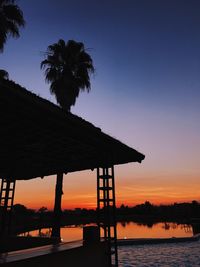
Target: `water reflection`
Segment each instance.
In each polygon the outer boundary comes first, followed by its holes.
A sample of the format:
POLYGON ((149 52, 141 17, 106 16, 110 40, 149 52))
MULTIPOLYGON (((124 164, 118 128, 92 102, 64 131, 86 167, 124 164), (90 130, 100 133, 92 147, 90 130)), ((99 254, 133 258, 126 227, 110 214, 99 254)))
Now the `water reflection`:
POLYGON ((158 223, 152 224, 154 223, 141 223, 129 222, 128 224, 125 222, 120 222, 122 223, 118 223, 117 227, 118 231, 118 238, 161 238, 182 237, 189 237, 193 235, 193 229, 191 225, 184 224, 180 224, 168 222, 158 223))
MULTIPOLYGON (((146 223, 126 222, 124 221, 117 224, 118 239, 129 238, 160 238, 183 237, 189 237, 193 235, 193 229, 191 225, 184 224, 180 224, 168 222, 156 223, 155 224, 151 223, 146 223)), ((81 240, 83 235, 82 231, 83 225, 74 225, 61 228, 61 236, 63 240, 67 242, 70 241, 81 240)), ((39 229, 27 232, 20 234, 22 236, 28 236, 51 237, 51 228, 42 228, 44 229, 39 229)))
POLYGON ((19 236, 29 237, 33 236, 31 237, 49 237, 51 236, 52 228, 39 228, 39 229, 28 231, 20 234, 19 236))

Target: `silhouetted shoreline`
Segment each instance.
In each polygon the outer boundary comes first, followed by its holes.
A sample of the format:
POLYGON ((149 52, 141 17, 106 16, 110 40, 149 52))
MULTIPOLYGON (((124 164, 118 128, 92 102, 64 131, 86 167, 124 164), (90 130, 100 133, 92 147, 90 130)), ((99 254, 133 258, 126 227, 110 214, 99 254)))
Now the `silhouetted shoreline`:
MULTIPOLYGON (((117 222, 127 222, 131 221, 151 227, 156 223, 161 222, 175 222, 179 224, 190 224, 195 221, 200 222, 200 205, 197 201, 193 201, 190 203, 176 203, 169 205, 154 205, 147 201, 145 203, 131 207, 123 205, 116 210, 117 222)), ((47 208, 43 207, 36 211, 28 208, 20 204, 16 204, 13 209, 12 230, 13 234, 16 234, 30 230, 47 227, 52 227, 53 217, 53 212, 48 210, 47 208)), ((96 210, 90 209, 85 209, 77 208, 73 210, 64 210, 62 214, 61 226, 74 225, 88 224, 97 222, 97 214, 96 210)))

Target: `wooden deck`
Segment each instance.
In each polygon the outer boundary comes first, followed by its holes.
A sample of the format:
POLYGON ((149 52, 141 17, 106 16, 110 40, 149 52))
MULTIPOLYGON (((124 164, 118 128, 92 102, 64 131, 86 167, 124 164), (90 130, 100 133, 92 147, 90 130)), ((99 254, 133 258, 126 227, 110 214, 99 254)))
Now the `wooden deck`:
POLYGON ((44 246, 9 252, 0 254, 0 263, 1 267, 23 267, 27 266, 32 267, 51 267, 59 266, 57 267, 65 266, 82 267, 83 265, 89 267, 97 267, 108 266, 108 258, 106 254, 106 249, 104 243, 94 244, 90 246, 83 246, 82 241, 76 241, 70 242, 44 246))
POLYGON ((45 255, 63 251, 83 246, 82 241, 75 241, 73 242, 61 243, 53 245, 49 245, 32 248, 14 251, 0 254, 0 264, 12 262, 19 261, 31 258, 45 255))

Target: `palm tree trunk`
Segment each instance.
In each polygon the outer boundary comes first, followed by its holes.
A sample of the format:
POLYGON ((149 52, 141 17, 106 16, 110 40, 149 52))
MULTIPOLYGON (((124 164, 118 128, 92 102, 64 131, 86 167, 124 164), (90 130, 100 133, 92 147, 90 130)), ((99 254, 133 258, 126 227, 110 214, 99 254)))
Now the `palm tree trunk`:
POLYGON ((51 235, 52 237, 61 238, 60 234, 61 218, 62 213, 61 204, 62 197, 63 191, 62 192, 63 180, 63 173, 58 173, 57 176, 56 184, 55 195, 54 211, 53 218, 52 235, 51 235))

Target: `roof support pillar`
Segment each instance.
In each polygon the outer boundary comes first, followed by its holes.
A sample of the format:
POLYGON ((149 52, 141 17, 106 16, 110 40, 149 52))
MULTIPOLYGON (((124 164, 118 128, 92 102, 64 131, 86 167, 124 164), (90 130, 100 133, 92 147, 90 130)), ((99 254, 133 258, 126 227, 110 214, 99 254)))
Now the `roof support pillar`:
POLYGON ((98 220, 98 224, 100 229, 100 234, 107 244, 108 245, 109 263, 110 266, 118 266, 118 262, 117 239, 116 217, 115 212, 116 208, 115 199, 115 191, 114 170, 114 166, 110 167, 97 168, 97 204, 98 220), (102 228, 103 232, 101 232, 102 228))
POLYGON ((16 181, 11 179, 4 179, 6 178, 2 179, 0 191, 0 236, 7 235, 9 235, 11 230, 11 218, 13 205, 14 199, 15 187, 16 181))
POLYGON ((57 176, 56 184, 55 195, 55 200, 54 207, 53 218, 52 233, 52 237, 57 237, 55 238, 61 239, 60 231, 61 223, 61 218, 62 212, 61 205, 63 190, 63 173, 58 173, 57 176))

